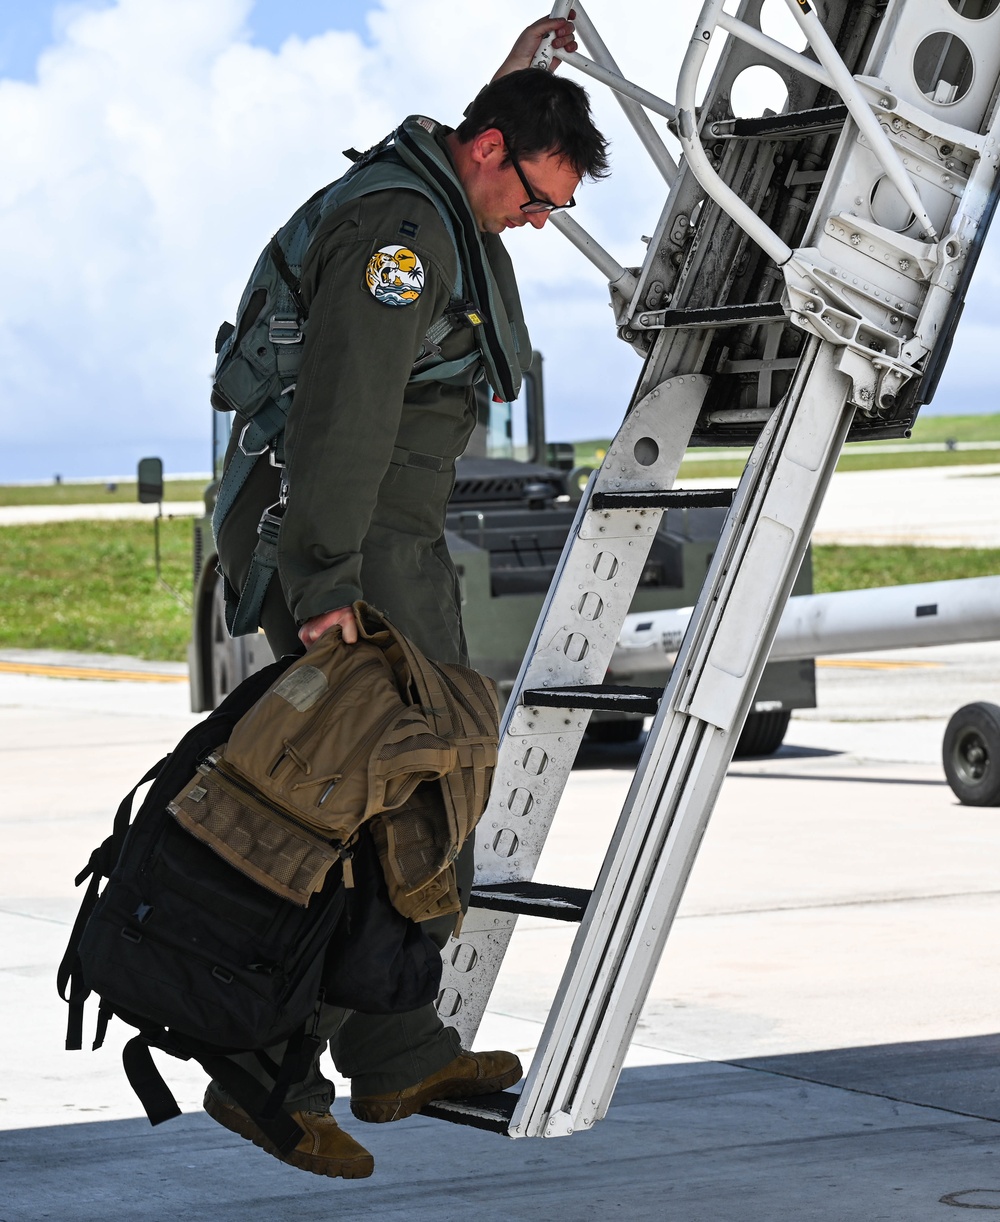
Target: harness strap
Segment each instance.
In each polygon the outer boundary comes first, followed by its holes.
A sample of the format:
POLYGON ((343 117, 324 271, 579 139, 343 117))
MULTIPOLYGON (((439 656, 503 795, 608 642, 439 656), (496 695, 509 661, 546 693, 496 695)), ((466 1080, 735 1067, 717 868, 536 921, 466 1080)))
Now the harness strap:
POLYGON ((278 540, 284 507, 278 503, 267 508, 258 523, 258 541, 252 556, 249 569, 235 605, 226 591, 226 618, 227 628, 233 637, 255 633, 260 622, 260 613, 269 584, 278 565, 278 540))
POLYGON ((480 344, 483 356, 489 361, 492 387, 507 401, 516 400, 518 388, 515 384, 496 322, 499 310, 495 301, 481 238, 474 220, 463 199, 460 187, 437 149, 432 152, 416 140, 405 125, 396 130, 395 147, 404 162, 433 182, 442 199, 446 201, 453 218, 459 222, 459 231, 473 285, 473 298, 485 308, 481 323, 480 344))
POLYGON ((420 383, 428 381, 448 382, 455 384, 473 384, 481 358, 479 351, 474 350, 463 357, 437 364, 413 374, 410 379, 410 383, 420 383))
MULTIPOLYGON (((286 417, 285 411, 274 403, 269 403, 249 420, 238 425, 242 430, 236 447, 220 483, 213 512, 213 532, 217 541, 222 524, 260 457, 269 451, 283 435, 286 417)), ((294 383, 286 393, 294 389, 294 383)))
POLYGON ((300 292, 300 279, 291 271, 283 250, 275 234, 269 244, 269 250, 276 269, 287 287, 301 319, 306 320, 308 316, 308 311, 302 299, 300 292))

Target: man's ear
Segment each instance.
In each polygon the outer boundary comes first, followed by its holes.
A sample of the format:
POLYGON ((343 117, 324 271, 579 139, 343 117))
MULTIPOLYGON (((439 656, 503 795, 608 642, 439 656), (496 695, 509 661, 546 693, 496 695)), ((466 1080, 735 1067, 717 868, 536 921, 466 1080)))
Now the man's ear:
POLYGON ((473 160, 482 165, 493 164, 494 167, 498 167, 506 155, 506 145, 503 135, 497 127, 487 129, 476 136, 471 143, 470 154, 473 160))

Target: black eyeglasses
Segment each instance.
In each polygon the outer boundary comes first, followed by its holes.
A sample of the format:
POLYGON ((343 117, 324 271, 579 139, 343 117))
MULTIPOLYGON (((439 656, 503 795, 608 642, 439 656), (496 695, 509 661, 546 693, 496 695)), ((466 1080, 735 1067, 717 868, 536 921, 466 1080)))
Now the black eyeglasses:
POLYGON ((520 206, 520 210, 527 214, 551 213, 565 210, 575 206, 575 199, 572 195, 569 202, 565 204, 557 204, 536 195, 513 152, 508 145, 507 152, 510 162, 518 176, 528 197, 528 201, 520 206))

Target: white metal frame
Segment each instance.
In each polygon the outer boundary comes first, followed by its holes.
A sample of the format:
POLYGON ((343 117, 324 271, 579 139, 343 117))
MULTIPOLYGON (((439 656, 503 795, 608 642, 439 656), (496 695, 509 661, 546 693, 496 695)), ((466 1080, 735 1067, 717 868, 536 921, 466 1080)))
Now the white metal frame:
MULTIPOLYGON (((943 0, 891 0, 868 60, 870 77, 852 77, 811 6, 786 0, 819 62, 784 47, 713 0, 705 2, 681 72, 676 107, 624 78, 578 2, 572 1, 581 38, 594 58, 543 49, 613 89, 671 191, 689 175, 782 268, 788 317, 808 335, 787 394, 770 414, 750 457, 510 1125, 510 1136, 558 1136, 588 1127, 603 1116, 824 494, 856 410, 874 416, 886 411, 907 381, 919 375, 946 321, 993 193, 1000 164, 994 88, 1000 76, 1000 11, 985 19, 994 38, 977 41, 978 67, 994 84, 977 104, 989 121, 925 98, 911 81, 892 86, 876 74, 909 63, 928 29, 973 24, 943 0), (719 30, 840 93, 850 115, 813 212, 806 246, 793 250, 720 178, 702 144, 693 98, 709 44, 719 30), (864 210, 885 178, 914 214, 902 233, 882 225, 864 210), (674 121, 685 153, 678 169, 650 126, 642 107, 674 121)), ((632 408, 583 500, 505 716, 494 790, 478 836, 477 877, 483 883, 530 879, 586 725, 587 713, 527 707, 522 691, 601 681, 661 514, 657 510, 592 510, 597 491, 670 489, 710 382, 697 366, 670 367, 670 347, 653 345, 632 408)), ((473 908, 447 956, 440 1011, 471 1042, 487 1001, 516 918, 473 908)), ((619 305, 618 321, 638 330, 657 323, 640 299, 647 271, 629 272, 568 217, 552 220, 608 277, 619 305)), ((572 0, 559 0, 552 14, 565 16, 572 0)))

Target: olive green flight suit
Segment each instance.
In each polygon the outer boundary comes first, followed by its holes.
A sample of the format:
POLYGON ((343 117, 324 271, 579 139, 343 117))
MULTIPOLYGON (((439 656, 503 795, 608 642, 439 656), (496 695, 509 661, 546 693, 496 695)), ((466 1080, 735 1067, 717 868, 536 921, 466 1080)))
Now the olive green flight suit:
MULTIPOLYGON (((297 624, 362 597, 381 610, 432 659, 467 664, 457 577, 443 538, 445 511, 454 481, 454 460, 463 452, 476 421, 471 387, 430 382, 406 385, 427 332, 447 309, 456 280, 456 249, 433 203, 415 191, 388 189, 345 204, 327 216, 306 254, 301 291, 310 314, 303 359, 284 438, 290 497, 279 537, 279 582, 272 580, 260 617, 274 655, 299 650, 297 624), (400 246, 415 255, 423 274, 419 293, 403 306, 386 304, 372 293, 368 274, 383 252, 400 246)), ((339 1070, 351 1079, 355 1096, 408 1087, 446 1065, 460 1050, 458 1034, 442 1024, 433 1005, 408 1014, 371 1017, 324 1006, 322 1030, 339 1070)), ((254 546, 261 507, 278 500, 278 472, 259 461, 221 528, 219 553, 228 578, 241 588, 254 546)), ((334 1090, 315 1064, 305 1081, 290 1089, 287 1110, 324 1110, 334 1090)), ((442 356, 451 361, 475 348, 474 329, 462 326, 442 340, 442 356)), ((473 856, 471 839, 457 862, 464 908, 472 882, 473 856)), ((484 235, 492 265, 510 269, 498 238, 484 235)), ((428 932, 443 946, 451 932, 453 918, 428 923, 428 932)), ((240 1060, 260 1076, 253 1057, 240 1060)), ((523 360, 530 359, 530 344, 523 345, 523 360)))

